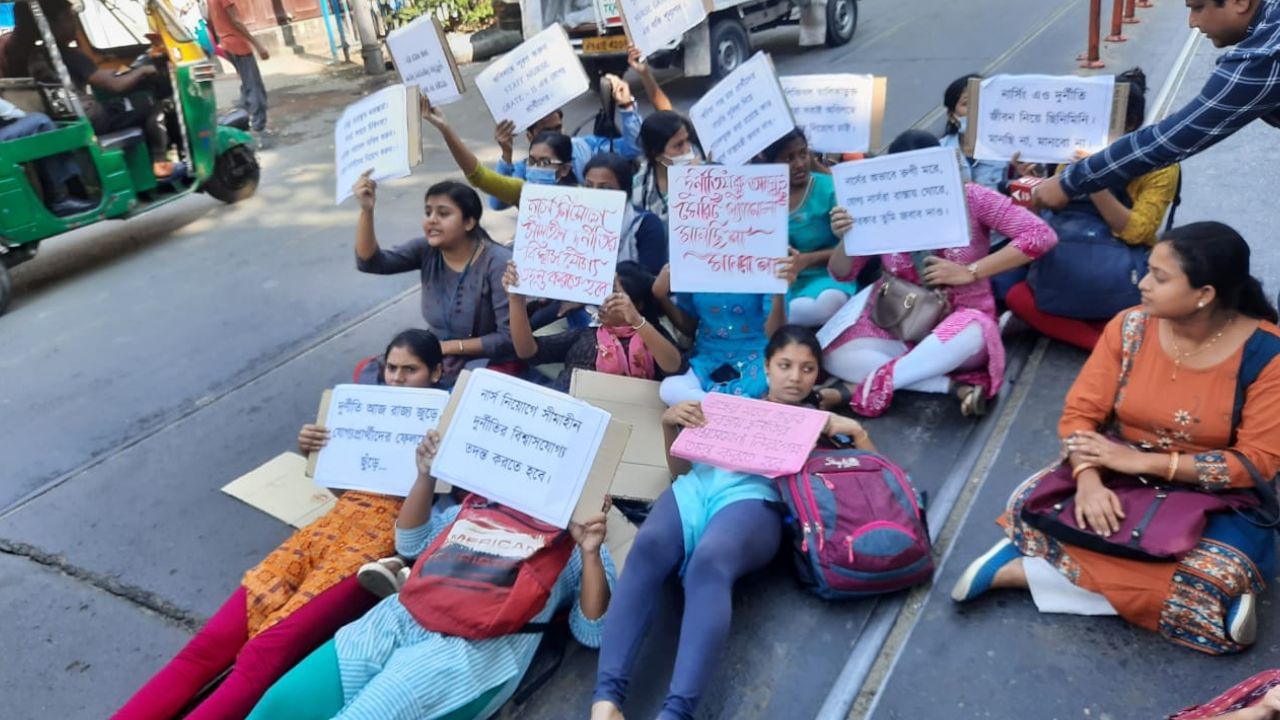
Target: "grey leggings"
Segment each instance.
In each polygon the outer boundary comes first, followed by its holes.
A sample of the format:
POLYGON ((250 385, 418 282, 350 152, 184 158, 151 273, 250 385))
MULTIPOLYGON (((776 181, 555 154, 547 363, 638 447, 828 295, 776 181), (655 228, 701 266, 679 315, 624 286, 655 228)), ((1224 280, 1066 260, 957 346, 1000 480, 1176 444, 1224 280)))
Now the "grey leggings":
MULTIPOLYGON (((763 500, 743 500, 727 506, 713 516, 690 559, 684 575, 685 603, 673 676, 659 720, 691 720, 698 701, 722 651, 729 632, 732 609, 732 588, 737 579, 768 564, 778 549, 782 528, 779 514, 763 500)), ((681 519, 673 492, 668 489, 657 501, 638 534, 613 597, 605 622, 594 700, 609 700, 621 709, 638 649, 650 626, 663 583, 680 568, 685 556, 681 519)))

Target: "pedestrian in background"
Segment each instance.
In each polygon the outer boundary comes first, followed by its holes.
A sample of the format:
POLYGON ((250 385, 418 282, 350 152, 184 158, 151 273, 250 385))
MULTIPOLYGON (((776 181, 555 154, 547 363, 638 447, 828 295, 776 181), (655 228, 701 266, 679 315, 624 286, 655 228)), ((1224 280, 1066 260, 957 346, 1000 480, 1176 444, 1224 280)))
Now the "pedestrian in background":
POLYGON ((208 5, 210 21, 217 36, 217 44, 222 48, 241 79, 240 97, 237 106, 247 111, 250 116, 250 129, 256 134, 262 134, 266 130, 268 101, 265 85, 254 53, 263 61, 269 60, 270 55, 266 48, 257 40, 245 25, 238 11, 236 0, 209 0, 208 5))

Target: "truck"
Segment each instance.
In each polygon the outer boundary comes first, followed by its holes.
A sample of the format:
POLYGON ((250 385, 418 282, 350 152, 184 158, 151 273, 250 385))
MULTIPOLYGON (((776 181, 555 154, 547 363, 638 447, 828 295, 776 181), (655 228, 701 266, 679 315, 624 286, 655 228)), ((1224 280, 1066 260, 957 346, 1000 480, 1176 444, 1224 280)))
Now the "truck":
MULTIPOLYGON (((777 27, 794 25, 799 27, 799 45, 837 47, 848 43, 854 35, 858 19, 857 0, 713 0, 706 20, 687 32, 679 40, 648 58, 650 65, 656 68, 678 67, 686 77, 708 77, 717 80, 729 74, 751 56, 751 34, 777 27)), ((590 77, 594 79, 606 73, 622 75, 627 68, 628 42, 618 0, 495 0, 494 6, 500 28, 521 32, 528 39, 556 21, 565 28, 590 77)))

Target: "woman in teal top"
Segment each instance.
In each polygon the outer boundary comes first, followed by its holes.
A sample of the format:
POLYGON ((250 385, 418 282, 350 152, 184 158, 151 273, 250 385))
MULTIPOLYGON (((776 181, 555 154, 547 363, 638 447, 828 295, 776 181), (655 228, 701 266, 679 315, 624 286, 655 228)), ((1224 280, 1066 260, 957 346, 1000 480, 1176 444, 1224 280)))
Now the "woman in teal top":
POLYGON ((827 261, 841 240, 830 229, 830 213, 836 204, 833 178, 828 174, 812 171, 813 159, 803 131, 794 129, 768 147, 760 156, 763 162, 785 164, 789 166, 790 181, 788 230, 790 247, 797 252, 798 276, 787 295, 787 319, 789 323, 810 327, 820 326, 832 317, 856 292, 856 285, 835 280, 827 271, 827 261))
MULTIPOLYGON (((713 671, 728 634, 732 609, 732 589, 737 579, 766 565, 777 552, 782 530, 776 482, 765 477, 689 462, 671 456, 669 450, 682 428, 706 425, 699 402, 687 401, 670 408, 663 416, 669 468, 679 478, 655 503, 636 538, 605 621, 591 720, 619 720, 632 667, 657 607, 653 600, 672 573, 682 576, 685 598, 678 649, 669 691, 659 718, 663 720, 692 720, 700 696, 713 671)), ((811 330, 788 324, 775 332, 764 350, 767 376, 766 400, 782 404, 817 406, 814 387, 820 373, 821 348, 811 330)), ((850 436, 860 449, 875 450, 865 431, 856 420, 830 414, 823 434, 850 436)))

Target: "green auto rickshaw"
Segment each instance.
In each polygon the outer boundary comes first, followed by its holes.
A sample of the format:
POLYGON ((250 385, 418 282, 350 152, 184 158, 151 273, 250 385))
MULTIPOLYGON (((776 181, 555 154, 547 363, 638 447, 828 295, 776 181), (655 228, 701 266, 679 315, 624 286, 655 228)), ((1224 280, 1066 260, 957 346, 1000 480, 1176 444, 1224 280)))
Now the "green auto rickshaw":
POLYGON ((64 3, 57 15, 60 34, 71 32, 65 0, 0 0, 15 2, 15 30, 0 37, 0 69, 0 97, 14 118, 41 112, 54 122, 50 130, 0 142, 0 314, 7 308, 11 292, 10 268, 34 257, 41 240, 107 219, 127 218, 161 206, 196 191, 229 203, 252 196, 260 179, 254 139, 248 131, 248 116, 241 110, 218 117, 214 90, 215 66, 178 17, 168 0, 71 0, 75 28, 75 47, 101 70, 110 70, 113 78, 149 63, 148 82, 119 95, 95 87, 90 95, 74 83, 63 60, 47 8, 55 2, 64 3), (155 163, 154 133, 145 135, 142 127, 130 127, 103 134, 96 133, 86 105, 98 112, 118 112, 132 103, 155 109, 148 122, 163 123, 168 146, 160 151, 166 163, 155 163), (51 202, 42 174, 42 163, 51 158, 75 163, 78 198, 71 206, 51 202), (43 71, 35 78, 26 59, 39 57, 43 71), (173 169, 166 177, 156 177, 161 166, 173 169))

